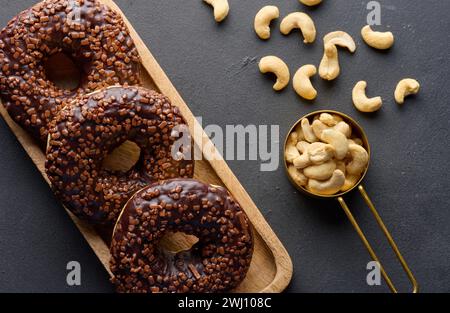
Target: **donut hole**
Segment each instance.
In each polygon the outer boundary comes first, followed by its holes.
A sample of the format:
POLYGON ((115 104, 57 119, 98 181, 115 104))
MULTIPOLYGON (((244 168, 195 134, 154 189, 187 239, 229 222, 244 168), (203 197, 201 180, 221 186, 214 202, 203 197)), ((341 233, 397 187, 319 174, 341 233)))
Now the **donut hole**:
POLYGON ((123 144, 113 150, 103 161, 102 167, 107 170, 115 172, 127 172, 136 166, 140 158, 141 150, 137 144, 131 141, 125 141, 123 144))
POLYGON ((167 232, 160 241, 159 247, 169 252, 173 253, 177 253, 190 250, 199 240, 199 238, 195 236, 186 234, 182 232, 167 232))
POLYGON ((58 88, 66 90, 73 91, 77 89, 80 85, 81 79, 81 73, 79 69, 71 57, 62 52, 59 52, 52 55, 45 61, 44 66, 46 76, 48 80, 55 84, 58 88))

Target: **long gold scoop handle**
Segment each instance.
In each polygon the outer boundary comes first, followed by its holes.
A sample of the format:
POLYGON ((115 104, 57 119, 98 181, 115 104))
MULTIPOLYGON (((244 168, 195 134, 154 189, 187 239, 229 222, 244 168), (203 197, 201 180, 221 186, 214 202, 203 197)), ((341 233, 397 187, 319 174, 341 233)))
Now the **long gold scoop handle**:
MULTIPOLYGON (((419 286, 415 278, 393 239, 392 236, 388 230, 372 202, 362 185, 358 185, 358 189, 366 203, 370 209, 376 220, 378 224, 388 241, 392 249, 395 253, 397 257, 408 277, 413 287, 412 293, 417 293, 419 290, 419 286)), ((345 213, 368 251, 373 260, 379 264, 381 273, 388 286, 393 293, 398 293, 390 278, 385 271, 380 261, 357 222, 343 198, 344 197, 338 197, 337 201, 338 200, 345 213)))

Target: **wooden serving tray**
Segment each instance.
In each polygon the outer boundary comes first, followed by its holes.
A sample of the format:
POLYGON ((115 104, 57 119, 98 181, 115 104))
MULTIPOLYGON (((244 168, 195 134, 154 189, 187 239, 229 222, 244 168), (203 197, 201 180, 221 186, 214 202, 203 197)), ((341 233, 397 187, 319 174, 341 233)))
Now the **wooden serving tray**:
MULTIPOLYGON (((194 136, 195 144, 199 147, 210 147, 203 150, 203 160, 195 162, 195 178, 207 183, 225 186, 239 202, 251 220, 254 229, 255 239, 255 247, 253 257, 249 271, 244 281, 233 291, 238 292, 281 292, 286 288, 290 281, 293 269, 291 260, 287 252, 243 187, 215 148, 211 149, 212 145, 207 135, 202 130, 200 136, 194 136)), ((179 107, 188 124, 192 134, 201 127, 188 107, 133 27, 118 6, 111 0, 99 0, 121 14, 128 26, 142 60, 141 78, 145 87, 156 90, 168 96, 173 104, 179 107)), ((110 255, 109 251, 108 240, 104 230, 98 229, 77 218, 67 211, 110 275, 109 264, 110 255)), ((14 122, 0 103, 0 112, 3 117, 45 179, 49 183, 45 173, 45 156, 34 140, 20 127, 14 122)), ((177 242, 164 243, 173 247, 191 246, 192 238, 176 235, 170 239, 177 242)), ((112 163, 123 160, 128 148, 124 146, 112 163)), ((133 153, 130 144, 128 153, 133 153)))

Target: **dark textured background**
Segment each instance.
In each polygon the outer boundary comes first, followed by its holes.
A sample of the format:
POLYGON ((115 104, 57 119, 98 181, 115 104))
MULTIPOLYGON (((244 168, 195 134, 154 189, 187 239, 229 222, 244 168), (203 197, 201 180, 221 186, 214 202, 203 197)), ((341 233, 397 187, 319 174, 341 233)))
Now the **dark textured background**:
MULTIPOLYGON (((263 43, 253 32, 253 19, 256 12, 271 1, 253 0, 231 0, 231 14, 223 24, 215 25, 210 8, 199 0, 184 1, 178 0, 118 0, 120 6, 196 115, 202 115, 205 124, 280 124, 282 142, 292 123, 304 114, 317 109, 335 109, 349 114, 357 119, 367 131, 373 150, 372 164, 364 183, 425 292, 450 292, 450 239, 449 162, 449 59, 450 0, 416 1, 408 0, 382 1, 382 29, 391 29, 396 37, 395 47, 386 53, 375 51, 362 43, 359 32, 366 20, 366 1, 340 0, 326 1, 316 9, 308 9, 295 0, 277 1, 282 16, 297 9, 308 12, 316 22, 319 41, 306 47, 296 33, 284 38, 274 26, 271 40, 263 43), (355 56, 343 51, 340 55, 342 74, 336 81, 330 83, 314 78, 320 97, 313 103, 303 102, 290 88, 278 94, 271 90, 272 81, 259 73, 256 60, 265 55, 274 54, 284 59, 293 73, 300 66, 307 63, 319 64, 322 54, 321 37, 326 33, 337 29, 348 31, 357 41, 358 49, 355 56), (366 115, 356 112, 351 102, 351 90, 357 80, 368 80, 369 95, 381 95, 385 101, 382 110, 374 115, 366 115), (421 94, 410 99, 400 108, 393 100, 393 90, 400 79, 409 76, 417 78, 422 84, 421 94)), ((113 292, 105 271, 73 223, 55 199, 40 175, 4 122, 0 119, 0 292, 113 292), (78 260, 82 267, 82 287, 68 287, 65 282, 67 261, 78 260)), ((281 166, 276 172, 259 173, 259 161, 228 162, 292 256, 295 272, 288 292, 385 292, 387 286, 369 287, 365 281, 368 255, 336 202, 315 200, 298 193, 289 183, 281 166)), ((355 193, 347 197, 369 238, 376 241, 377 250, 402 291, 410 289, 407 280, 383 240, 369 212, 355 193)), ((15 14, 33 4, 34 0, 1 1, 0 25, 5 25, 15 14)))

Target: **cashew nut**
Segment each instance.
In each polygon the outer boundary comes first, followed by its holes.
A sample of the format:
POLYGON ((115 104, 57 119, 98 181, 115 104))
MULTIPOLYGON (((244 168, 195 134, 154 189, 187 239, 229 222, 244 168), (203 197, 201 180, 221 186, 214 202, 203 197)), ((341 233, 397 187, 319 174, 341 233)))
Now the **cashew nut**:
POLYGON ((260 38, 263 39, 269 39, 271 31, 270 30, 270 25, 271 21, 278 18, 279 16, 279 9, 275 6, 265 6, 256 14, 254 22, 254 27, 255 31, 260 38))
POLYGON ((337 46, 343 47, 348 49, 352 54, 356 49, 356 45, 352 37, 348 33, 341 31, 336 31, 327 34, 323 39, 324 43, 324 54, 319 67, 319 75, 324 79, 328 80, 332 80, 338 77, 340 72, 340 68, 338 54, 337 46))
POLYGON ((328 80, 332 80, 339 76, 340 71, 340 67, 338 57, 338 51, 335 45, 329 44, 324 44, 324 55, 319 66, 319 74, 321 78, 328 80))
POLYGON ((297 132, 293 132, 289 135, 288 140, 288 144, 290 144, 294 146, 297 144, 298 140, 298 134, 297 132))
POLYGON ((352 37, 347 33, 343 31, 333 31, 335 32, 331 32, 324 36, 323 40, 324 44, 332 44, 336 46, 339 46, 343 48, 347 48, 353 54, 356 50, 356 45, 352 37))
POLYGON ((290 176, 298 185, 303 186, 307 185, 308 179, 301 171, 294 167, 295 166, 290 165, 288 168, 288 172, 290 176))
POLYGON ((325 180, 330 178, 336 168, 336 163, 332 160, 325 163, 317 165, 313 165, 305 168, 304 171, 304 175, 310 178, 318 180, 325 180))
POLYGON ((394 43, 394 37, 392 33, 393 32, 377 32, 372 30, 370 26, 371 25, 367 25, 362 28, 361 33, 363 39, 366 43, 368 45, 374 48, 382 50, 389 49, 394 43))
POLYGON ((311 144, 305 141, 299 141, 296 146, 297 150, 301 153, 303 153, 307 152, 307 150, 311 144))
POLYGON ((299 1, 305 5, 310 6, 314 6, 319 4, 323 1, 321 0, 301 0, 299 1))
POLYGON ((339 132, 343 133, 347 138, 351 138, 350 137, 352 133, 352 129, 349 124, 343 121, 341 121, 339 122, 332 128, 339 132))
POLYGON ((314 43, 316 36, 316 29, 313 20, 306 14, 302 12, 294 12, 285 17, 282 21, 280 25, 280 30, 282 34, 287 35, 294 29, 300 29, 304 38, 304 43, 314 43))
POLYGON ((332 195, 340 191, 340 189, 344 186, 345 182, 345 176, 343 172, 339 170, 335 170, 332 175, 327 181, 323 181, 312 179, 308 180, 308 189, 313 193, 323 195, 332 195))
POLYGON ((380 97, 369 98, 366 96, 365 91, 367 84, 365 81, 359 81, 353 89, 352 96, 353 102, 355 106, 359 111, 364 112, 374 112, 380 109, 382 105, 382 98, 380 97))
POLYGON ((229 5, 227 0, 202 0, 213 7, 214 11, 214 16, 216 21, 219 22, 223 21, 227 16, 229 12, 229 5))
POLYGON ((312 85, 310 77, 316 75, 317 71, 316 67, 313 65, 304 65, 298 69, 293 78, 293 86, 298 95, 308 100, 314 100, 317 96, 317 92, 312 85))
POLYGON ((414 79, 408 78, 401 80, 398 84, 395 91, 395 99, 398 104, 403 104, 404 102, 404 98, 409 95, 418 93, 420 89, 420 85, 418 81, 414 79))
POLYGON ((345 179, 345 182, 341 190, 342 191, 344 192, 349 190, 355 186, 361 177, 360 175, 347 175, 345 179))
POLYGON ((337 159, 340 160, 344 159, 347 154, 348 150, 348 141, 346 136, 340 132, 333 129, 326 129, 322 132, 321 136, 321 140, 332 145, 335 149, 335 154, 337 159))
POLYGON ((294 132, 297 133, 297 141, 301 141, 305 139, 304 136, 303 131, 301 125, 299 125, 295 128, 294 132))
POLYGON ((336 169, 337 169, 343 172, 345 176, 346 172, 346 166, 345 161, 337 161, 336 164, 336 169))
POLYGON ((293 160, 293 164, 296 168, 301 169, 302 169, 310 165, 311 163, 308 153, 303 153, 298 157, 293 160))
POLYGON ((320 142, 316 142, 311 144, 307 147, 307 151, 310 159, 313 164, 321 164, 328 161, 332 159, 335 153, 335 150, 333 146, 329 144, 327 144, 320 142))
POLYGON ((343 119, 336 115, 332 115, 328 113, 322 113, 321 115, 320 113, 319 119, 321 122, 330 127, 331 127, 335 126, 338 122, 343 121, 341 120, 343 119))
POLYGON ((283 89, 288 85, 290 78, 290 73, 288 68, 284 61, 279 58, 275 56, 266 56, 260 60, 259 66, 260 72, 264 74, 269 72, 275 74, 277 78, 277 80, 273 87, 274 90, 279 91, 283 89))
POLYGON ((304 136, 307 141, 311 143, 318 141, 318 139, 314 133, 308 119, 307 120, 306 118, 301 121, 301 124, 304 136))
POLYGON ((321 122, 319 119, 317 119, 313 121, 312 126, 311 126, 314 133, 317 138, 321 138, 322 133, 325 129, 329 129, 330 127, 321 122))
POLYGON ((348 140, 349 144, 356 144, 362 146, 363 146, 363 141, 359 138, 352 138, 348 140))
POLYGON ((349 144, 348 150, 351 156, 352 161, 346 166, 346 170, 348 174, 355 175, 360 175, 366 169, 369 159, 368 153, 362 146, 355 144, 349 144))
POLYGON ((296 158, 300 157, 300 154, 296 147, 291 145, 287 145, 286 148, 285 154, 285 158, 288 163, 293 163, 296 158))

